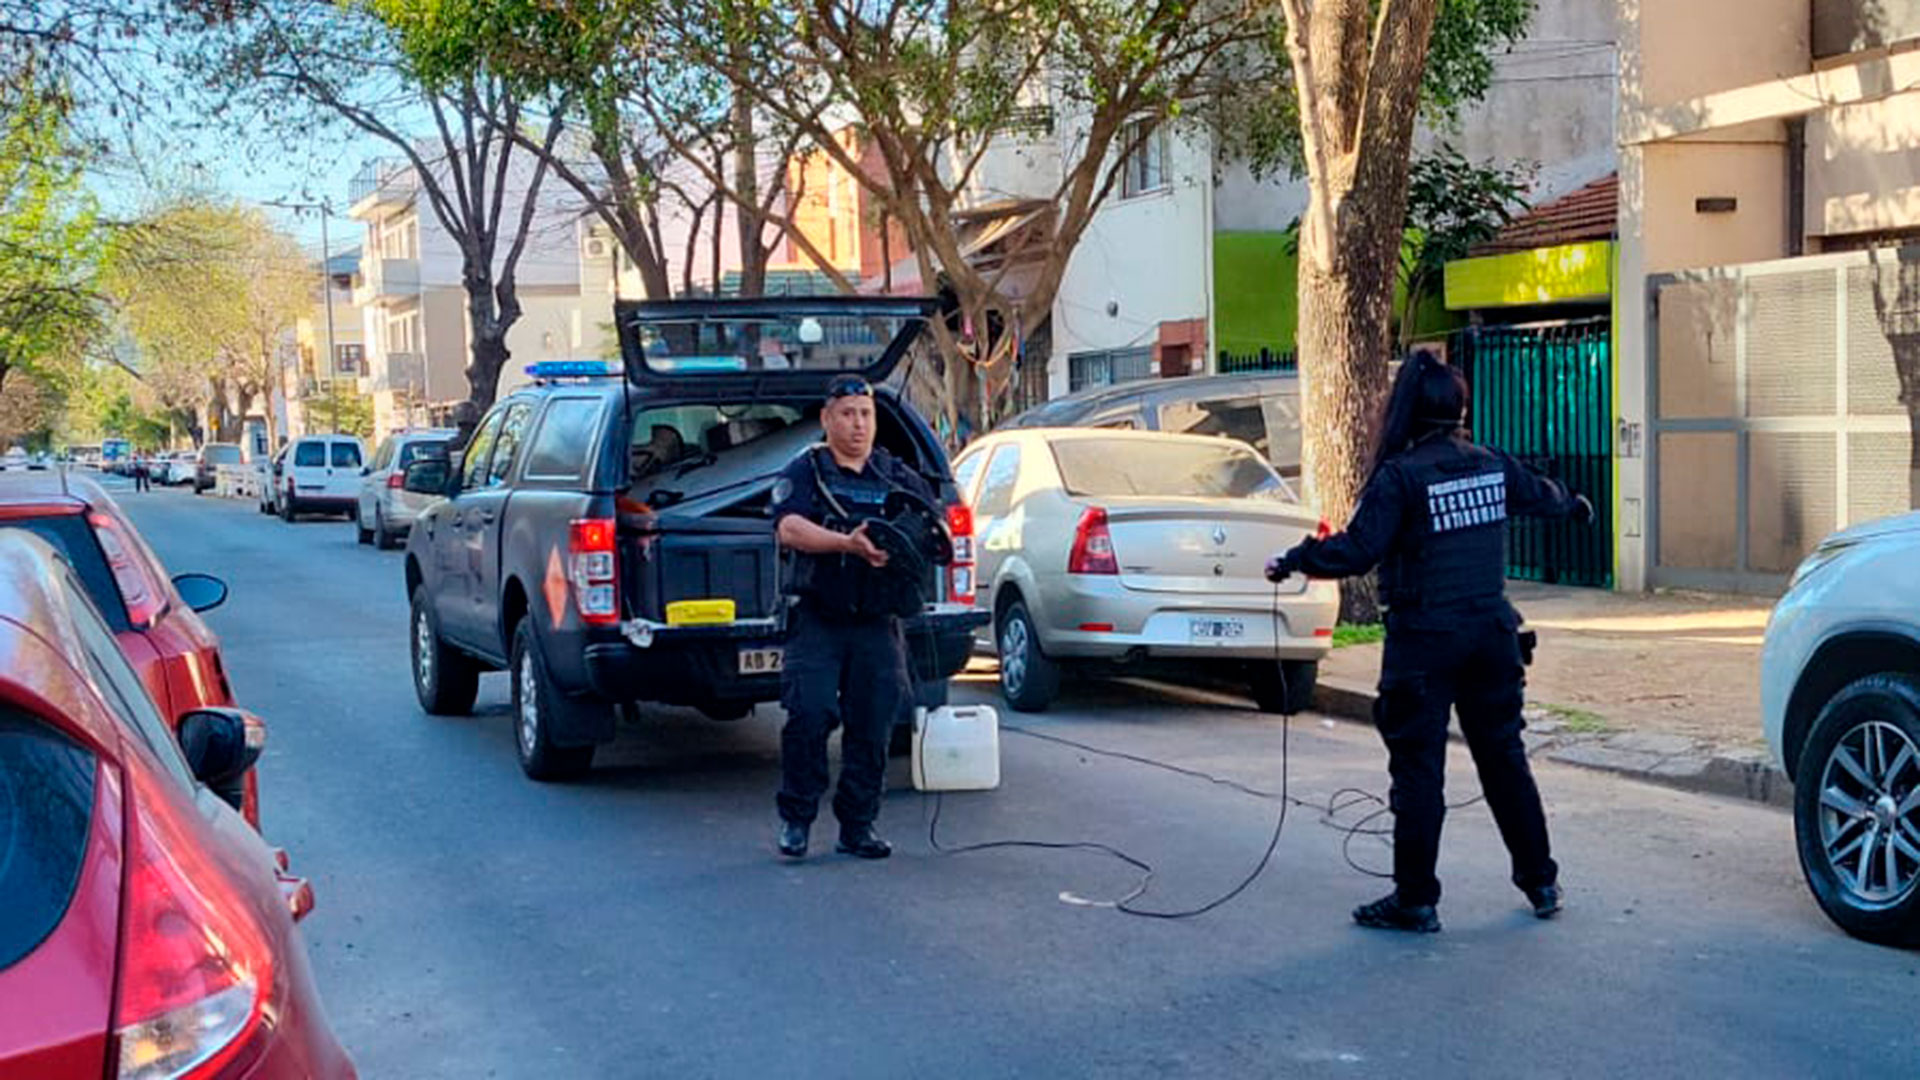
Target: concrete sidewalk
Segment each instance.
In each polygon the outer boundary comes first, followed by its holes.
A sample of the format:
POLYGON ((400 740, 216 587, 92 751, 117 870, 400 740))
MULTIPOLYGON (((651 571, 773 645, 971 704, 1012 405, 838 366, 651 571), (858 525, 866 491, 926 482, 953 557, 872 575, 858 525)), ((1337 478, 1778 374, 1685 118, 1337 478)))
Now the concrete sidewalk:
MULTIPOLYGON (((1634 595, 1513 582, 1509 595, 1541 640, 1528 676, 1528 739, 1536 753, 1561 762, 1613 771, 1671 786, 1790 806, 1790 784, 1772 763, 1759 728, 1759 656, 1771 602, 1761 598, 1683 594, 1634 595)), ((1370 722, 1382 647, 1376 644, 1338 648, 1322 666, 1317 708, 1329 714, 1370 722)))

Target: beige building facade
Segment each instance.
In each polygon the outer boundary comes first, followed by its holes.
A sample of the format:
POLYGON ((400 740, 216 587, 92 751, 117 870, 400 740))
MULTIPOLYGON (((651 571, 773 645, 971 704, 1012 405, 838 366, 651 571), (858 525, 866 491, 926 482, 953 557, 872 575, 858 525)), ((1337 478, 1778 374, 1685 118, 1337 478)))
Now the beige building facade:
POLYGON ((1620 226, 1617 301, 1617 580, 1624 589, 1679 585, 1775 592, 1810 548, 1833 529, 1912 508, 1920 491, 1920 334, 1920 260, 1920 0, 1622 0, 1620 7, 1620 226))

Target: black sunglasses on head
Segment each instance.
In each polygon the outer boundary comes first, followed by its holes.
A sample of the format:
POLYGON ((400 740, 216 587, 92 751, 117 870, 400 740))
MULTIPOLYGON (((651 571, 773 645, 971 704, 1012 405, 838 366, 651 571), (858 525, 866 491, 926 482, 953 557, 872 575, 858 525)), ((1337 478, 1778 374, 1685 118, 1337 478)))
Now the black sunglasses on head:
POLYGON ((828 400, 834 400, 854 396, 873 397, 873 389, 866 380, 859 378, 841 378, 831 383, 827 391, 828 400))

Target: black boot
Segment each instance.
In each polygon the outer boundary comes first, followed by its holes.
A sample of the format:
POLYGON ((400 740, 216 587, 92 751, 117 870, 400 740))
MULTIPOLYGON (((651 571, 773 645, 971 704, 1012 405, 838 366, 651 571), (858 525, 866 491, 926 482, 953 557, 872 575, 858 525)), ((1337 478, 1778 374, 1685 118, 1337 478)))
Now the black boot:
POLYGON ((1537 919, 1550 919, 1562 909, 1562 893, 1557 884, 1543 886, 1524 890, 1537 919))
POLYGON ((838 852, 864 859, 885 859, 891 855, 891 846, 875 834, 870 824, 843 827, 837 846, 838 852))
POLYGON ((1435 933, 1442 928, 1434 907, 1430 905, 1403 905, 1395 892, 1368 904, 1355 908, 1352 913, 1353 920, 1363 927, 1397 930, 1420 933, 1435 933))
POLYGON ((801 858, 807 854, 809 839, 809 826, 801 823, 783 820, 777 834, 777 845, 780 854, 790 858, 801 858))

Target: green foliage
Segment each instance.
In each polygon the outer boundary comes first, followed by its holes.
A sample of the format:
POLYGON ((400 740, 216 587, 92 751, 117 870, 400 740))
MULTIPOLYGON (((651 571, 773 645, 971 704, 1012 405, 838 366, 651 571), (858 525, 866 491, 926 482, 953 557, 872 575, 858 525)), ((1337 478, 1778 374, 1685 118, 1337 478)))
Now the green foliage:
POLYGON ((1341 623, 1334 628, 1332 646, 1336 649, 1365 645, 1377 644, 1385 640, 1384 626, 1377 622, 1356 624, 1350 623, 1341 623))
POLYGON ((100 337, 103 323, 93 281, 100 233, 93 204, 82 189, 81 162, 70 145, 64 104, 30 78, 0 83, 0 384, 13 372, 25 373, 55 391, 67 383, 86 349, 100 337))
POLYGON ((1414 161, 1410 169, 1406 216, 1409 241, 1403 246, 1401 274, 1406 306, 1402 315, 1403 339, 1411 337, 1415 320, 1404 313, 1437 294, 1447 263, 1467 257, 1471 248, 1490 239, 1528 207, 1526 197, 1538 168, 1534 163, 1499 164, 1471 162, 1450 144, 1443 143, 1437 150, 1414 161))
MULTIPOLYGON (((1285 61, 1284 28, 1276 26, 1258 45, 1228 58, 1228 67, 1219 81, 1222 92, 1207 104, 1205 116, 1215 134, 1223 157, 1245 161, 1261 177, 1281 172, 1297 177, 1305 173, 1299 134, 1300 104, 1285 61), (1250 77, 1255 70, 1276 68, 1286 75, 1260 81, 1250 77)), ((1494 55, 1525 37, 1537 0, 1441 0, 1422 81, 1421 113, 1428 122, 1444 126, 1457 118, 1462 107, 1483 98, 1492 85, 1494 55)))

